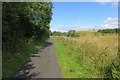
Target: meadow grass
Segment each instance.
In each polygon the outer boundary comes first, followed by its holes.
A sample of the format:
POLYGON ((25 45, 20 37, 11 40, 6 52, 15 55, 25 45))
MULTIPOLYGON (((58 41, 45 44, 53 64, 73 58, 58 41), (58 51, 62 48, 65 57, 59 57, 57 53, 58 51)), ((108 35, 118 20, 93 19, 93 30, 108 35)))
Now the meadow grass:
POLYGON ((79 32, 80 36, 81 37, 74 38, 62 36, 54 36, 54 38, 57 54, 58 61, 61 68, 61 71, 64 78, 120 78, 120 68, 119 59, 117 55, 118 49, 118 35, 100 35, 100 34, 96 36, 94 33, 94 31, 81 31, 83 32, 79 32))

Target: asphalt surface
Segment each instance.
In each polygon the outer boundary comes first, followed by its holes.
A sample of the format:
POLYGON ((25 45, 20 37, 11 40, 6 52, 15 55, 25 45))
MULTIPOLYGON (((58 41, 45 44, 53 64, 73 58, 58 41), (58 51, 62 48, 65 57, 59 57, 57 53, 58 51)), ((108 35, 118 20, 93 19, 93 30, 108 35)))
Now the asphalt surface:
POLYGON ((14 78, 62 78, 62 76, 60 72, 60 68, 59 68, 56 56, 56 54, 54 46, 53 40, 51 37, 50 39, 43 48, 39 50, 36 54, 33 54, 29 61, 24 64, 19 71, 15 74, 14 78))

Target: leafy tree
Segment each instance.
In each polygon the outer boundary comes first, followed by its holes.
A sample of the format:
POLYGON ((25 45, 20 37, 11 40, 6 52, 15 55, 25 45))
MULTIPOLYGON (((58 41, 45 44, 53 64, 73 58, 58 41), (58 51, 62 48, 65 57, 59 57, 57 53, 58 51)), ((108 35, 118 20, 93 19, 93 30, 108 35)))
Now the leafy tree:
POLYGON ((20 52, 23 53, 24 49, 26 49, 29 42, 31 39, 34 43, 34 41, 38 40, 42 42, 46 41, 49 38, 50 34, 50 22, 52 18, 52 9, 53 7, 51 2, 21 2, 23 3, 15 2, 4 2, 2 6, 2 29, 3 37, 2 35, 3 45, 3 60, 5 60, 8 54, 12 54, 13 55, 20 52))
POLYGON ((79 36, 78 32, 77 34, 75 30, 70 30, 69 32, 68 30, 68 35, 66 36, 71 37, 78 37, 79 36))

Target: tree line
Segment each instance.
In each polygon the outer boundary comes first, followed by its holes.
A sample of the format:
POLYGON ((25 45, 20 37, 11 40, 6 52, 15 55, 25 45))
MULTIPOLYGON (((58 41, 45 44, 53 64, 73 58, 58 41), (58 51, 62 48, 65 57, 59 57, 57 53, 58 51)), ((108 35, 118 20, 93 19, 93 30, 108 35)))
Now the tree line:
MULTIPOLYGON (((69 30, 68 32, 64 32, 56 31, 52 32, 52 35, 61 36, 74 37, 79 37, 80 35, 78 30, 78 32, 75 30, 69 30)), ((107 34, 116 34, 120 33, 120 29, 118 28, 114 28, 116 29, 101 29, 96 32, 95 31, 95 35, 98 35, 98 33, 107 34)))
POLYGON ((2 44, 3 42, 2 46, 3 58, 3 62, 11 57, 6 55, 10 54, 13 55, 19 53, 23 53, 26 48, 27 50, 28 45, 37 41, 41 42, 45 42, 49 37, 51 32, 50 29, 50 22, 52 18, 52 10, 53 6, 51 2, 21 2, 23 3, 17 2, 4 2, 2 6, 2 44))
POLYGON ((61 36, 74 37, 79 37, 79 34, 74 30, 70 30, 67 32, 61 32, 57 31, 59 32, 55 31, 53 32, 52 35, 61 36))
POLYGON ((120 31, 120 29, 118 28, 114 28, 116 29, 108 29, 98 30, 98 32, 105 34, 118 34, 120 31))

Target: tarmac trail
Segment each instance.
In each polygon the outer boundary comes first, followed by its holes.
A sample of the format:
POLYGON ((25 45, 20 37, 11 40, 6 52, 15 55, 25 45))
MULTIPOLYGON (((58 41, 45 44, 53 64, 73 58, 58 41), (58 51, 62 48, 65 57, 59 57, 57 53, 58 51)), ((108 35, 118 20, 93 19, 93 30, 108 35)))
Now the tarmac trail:
POLYGON ((21 68, 15 75, 14 78, 60 78, 62 77, 60 71, 57 61, 56 54, 55 55, 55 50, 53 40, 51 37, 50 39, 43 48, 39 50, 36 54, 33 54, 29 61, 23 66, 21 68))

